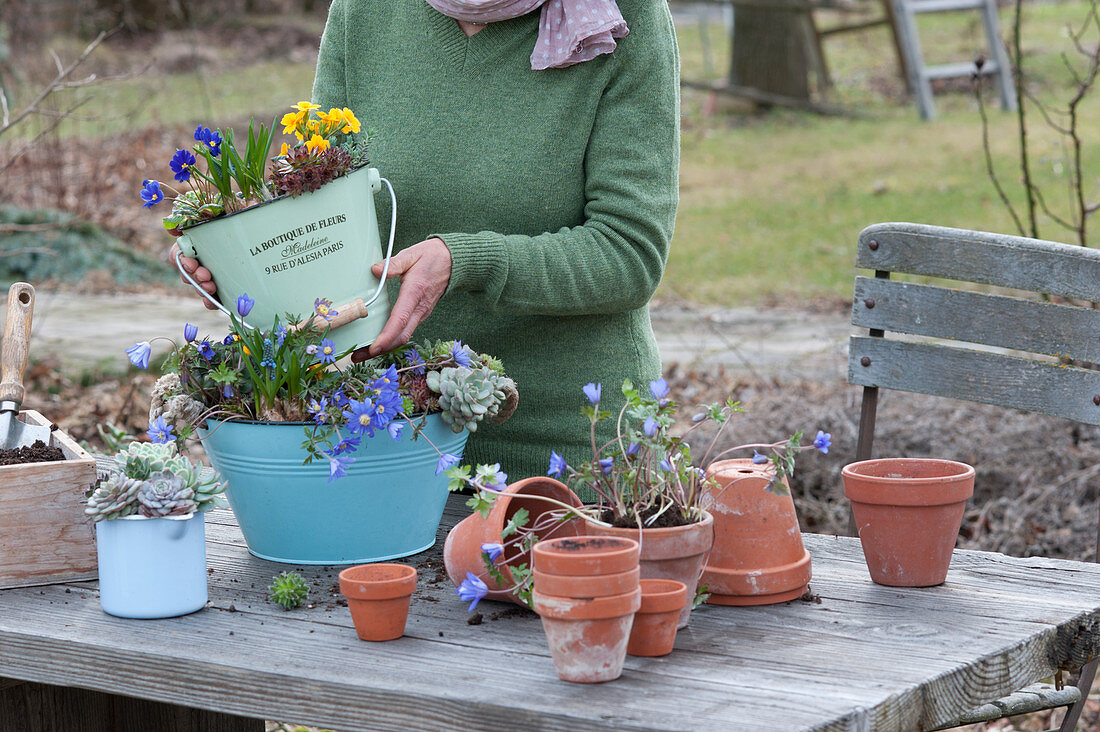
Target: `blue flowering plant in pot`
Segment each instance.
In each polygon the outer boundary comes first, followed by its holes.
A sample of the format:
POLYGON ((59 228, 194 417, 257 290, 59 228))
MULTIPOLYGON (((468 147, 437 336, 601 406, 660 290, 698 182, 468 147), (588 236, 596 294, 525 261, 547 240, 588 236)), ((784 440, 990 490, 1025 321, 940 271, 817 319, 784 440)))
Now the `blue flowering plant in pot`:
POLYGON ((246 134, 236 138, 232 129, 211 129, 200 125, 194 132, 191 149, 178 148, 168 162, 173 181, 143 180, 140 195, 142 206, 152 208, 164 203, 172 208, 163 219, 164 228, 178 238, 177 268, 199 293, 228 316, 235 299, 247 292, 255 301, 254 319, 264 328, 279 314, 308 311, 316 292, 324 290, 342 309, 357 316, 333 325, 330 337, 339 349, 372 343, 389 316, 384 276, 375 278, 370 267, 384 259, 373 195, 388 187, 391 200, 390 233, 385 262, 392 252, 397 200, 391 185, 369 163, 370 132, 363 129, 353 110, 332 108, 326 113, 318 105, 302 100, 279 120, 287 140, 275 154, 278 126, 250 123, 246 134), (221 300, 207 294, 181 265, 182 256, 197 258, 213 273, 221 300))
POLYGON ((106 612, 122 617, 143 618, 173 617, 204 608, 207 598, 204 528, 204 513, 221 504, 225 485, 216 473, 200 467, 179 453, 162 422, 150 428, 151 443, 130 442, 116 455, 114 468, 100 477, 87 496, 85 514, 96 523, 101 605, 106 612))
MULTIPOLYGON (((500 541, 483 545, 484 574, 469 576, 460 588, 464 597, 477 597, 486 580, 523 588, 522 600, 528 600, 532 577, 523 552, 518 563, 500 559, 517 554, 507 549, 517 542, 528 548, 555 522, 579 518, 586 523, 587 534, 631 538, 641 543, 641 578, 676 579, 689 587, 688 600, 679 623, 685 625, 692 605, 697 602, 697 581, 714 539, 714 517, 707 511, 722 488, 703 467, 734 453, 744 454, 751 463, 771 466, 765 491, 788 493, 786 478, 793 473, 797 454, 809 448, 827 453, 831 437, 822 430, 806 445, 801 432, 777 442, 740 444, 716 453, 715 448, 734 416, 743 411, 737 401, 705 405, 695 411, 686 430, 677 430, 678 405, 671 399, 668 382, 660 377, 641 389, 628 379, 622 384, 623 406, 614 414, 602 408, 603 384, 592 382, 581 388, 586 401, 583 406, 592 457, 571 465, 558 451, 551 451, 547 475, 560 480, 590 504, 578 509, 563 503, 538 517, 538 525, 527 525, 528 515, 516 516, 505 528, 500 541), (693 433, 708 425, 715 430, 701 456, 692 455, 693 433), (614 429, 610 440, 600 441, 598 425, 613 420, 614 429)), ((468 503, 475 511, 489 513, 500 496, 496 491, 481 488, 468 503)), ((456 467, 449 472, 454 490, 462 487, 471 473, 468 468, 456 467)))
MULTIPOLYGON (((449 479, 441 473, 459 462, 468 435, 487 422, 502 423, 515 409, 519 395, 498 360, 457 341, 411 344, 367 362, 343 365, 348 349, 340 350, 330 338, 329 323, 340 316, 329 300, 318 298, 308 320, 276 318, 268 329, 251 328, 242 320, 251 311, 251 299, 244 295, 239 298, 229 334, 222 339, 200 338, 194 326, 184 326, 184 343, 173 348, 165 360, 165 374, 155 383, 151 407, 151 429, 163 425, 174 439, 197 435, 213 465, 229 480, 227 495, 251 552, 262 558, 292 563, 353 564, 407 556, 432 546, 446 500, 449 479)), ((139 343, 130 350, 131 362, 147 366, 150 343, 139 343)))

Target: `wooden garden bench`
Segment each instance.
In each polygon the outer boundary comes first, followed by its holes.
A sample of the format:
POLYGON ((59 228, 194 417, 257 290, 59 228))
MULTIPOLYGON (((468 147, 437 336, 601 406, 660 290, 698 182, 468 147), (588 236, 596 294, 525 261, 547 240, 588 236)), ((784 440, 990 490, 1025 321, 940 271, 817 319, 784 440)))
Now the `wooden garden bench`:
MULTIPOLYGON (((859 236, 856 267, 874 271, 874 277, 856 277, 851 323, 869 332, 850 338, 848 381, 864 386, 857 454, 860 461, 871 457, 879 388, 910 391, 1054 415, 1087 424, 1100 425, 1100 333, 1100 312, 1092 304, 1100 301, 1100 250, 1015 236, 906 223, 883 223, 866 228, 859 236), (967 288, 891 280, 894 272, 970 284, 967 288), (975 291, 977 285, 996 292, 975 291)), ((1033 689, 944 722, 941 728, 1064 706, 1069 709, 1060 729, 1074 729, 1096 672, 1097 661, 1087 659, 1077 686, 1058 690, 1033 689)))

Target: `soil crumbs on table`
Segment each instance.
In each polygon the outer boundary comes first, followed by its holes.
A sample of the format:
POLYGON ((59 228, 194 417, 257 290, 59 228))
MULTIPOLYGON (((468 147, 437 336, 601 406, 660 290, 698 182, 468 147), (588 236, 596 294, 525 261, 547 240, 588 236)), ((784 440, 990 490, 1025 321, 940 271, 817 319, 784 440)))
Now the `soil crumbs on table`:
POLYGON ((64 461, 66 457, 60 448, 53 446, 49 446, 40 440, 36 440, 32 445, 0 450, 0 465, 8 465, 45 462, 64 461))

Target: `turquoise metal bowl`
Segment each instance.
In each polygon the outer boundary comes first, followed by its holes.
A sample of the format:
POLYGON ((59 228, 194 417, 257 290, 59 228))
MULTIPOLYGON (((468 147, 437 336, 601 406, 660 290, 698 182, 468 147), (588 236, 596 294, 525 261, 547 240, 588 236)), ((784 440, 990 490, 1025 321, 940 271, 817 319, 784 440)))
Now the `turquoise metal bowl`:
POLYGON ((352 455, 356 461, 346 468, 347 475, 329 483, 329 461, 301 465, 306 455, 300 444, 305 440, 302 423, 208 422, 208 429, 199 429, 200 439, 214 468, 229 482, 226 493, 251 554, 264 559, 283 563, 333 565, 382 561, 415 554, 433 546, 448 495, 446 475, 434 475, 438 455, 432 444, 445 453, 462 455, 468 433, 454 434, 437 414, 426 418, 422 438, 412 440, 413 429, 407 427, 397 442, 384 431, 364 441, 352 455))

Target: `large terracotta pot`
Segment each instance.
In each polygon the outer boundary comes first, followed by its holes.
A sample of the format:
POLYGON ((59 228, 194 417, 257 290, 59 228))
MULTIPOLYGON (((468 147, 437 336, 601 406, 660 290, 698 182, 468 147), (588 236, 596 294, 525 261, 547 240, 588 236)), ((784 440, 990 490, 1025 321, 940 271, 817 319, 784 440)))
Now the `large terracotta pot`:
POLYGON ((681 611, 677 628, 687 627, 700 575, 714 539, 714 518, 710 513, 704 512, 704 519, 694 524, 679 527, 646 529, 606 527, 591 523, 587 525, 589 535, 609 536, 634 539, 640 543, 640 571, 642 579, 671 579, 683 583, 687 589, 686 601, 681 611))
POLYGON ((717 487, 708 489, 715 526, 715 540, 700 583, 708 588, 710 604, 742 606, 773 604, 796 599, 806 592, 811 576, 811 559, 803 544, 793 501, 790 495, 778 495, 765 489, 774 473, 774 466, 753 464, 748 458, 715 462, 706 471, 717 483, 717 487))
MULTIPOLYGON (((486 518, 477 512, 459 522, 449 533, 445 541, 443 554, 446 572, 456 587, 470 572, 482 578, 489 590, 487 598, 520 602, 511 590, 502 587, 487 573, 481 548, 483 543, 501 543, 501 532, 519 509, 526 509, 529 514, 527 526, 535 526, 543 515, 561 507, 538 498, 544 496, 575 507, 582 506, 580 499, 563 483, 548 477, 534 477, 521 480, 508 486, 497 500, 486 518)), ((560 523, 539 535, 540 539, 585 535, 584 522, 578 518, 560 523)), ((506 578, 510 578, 506 563, 531 565, 531 557, 520 558, 520 549, 513 544, 505 548, 505 553, 497 562, 506 578)))
POLYGON ((876 583, 889 586, 912 587, 935 586, 945 581, 967 500, 973 493, 975 471, 973 467, 959 462, 937 459, 911 458, 884 458, 848 464, 842 471, 845 495, 850 499, 854 518, 872 580, 876 583))

